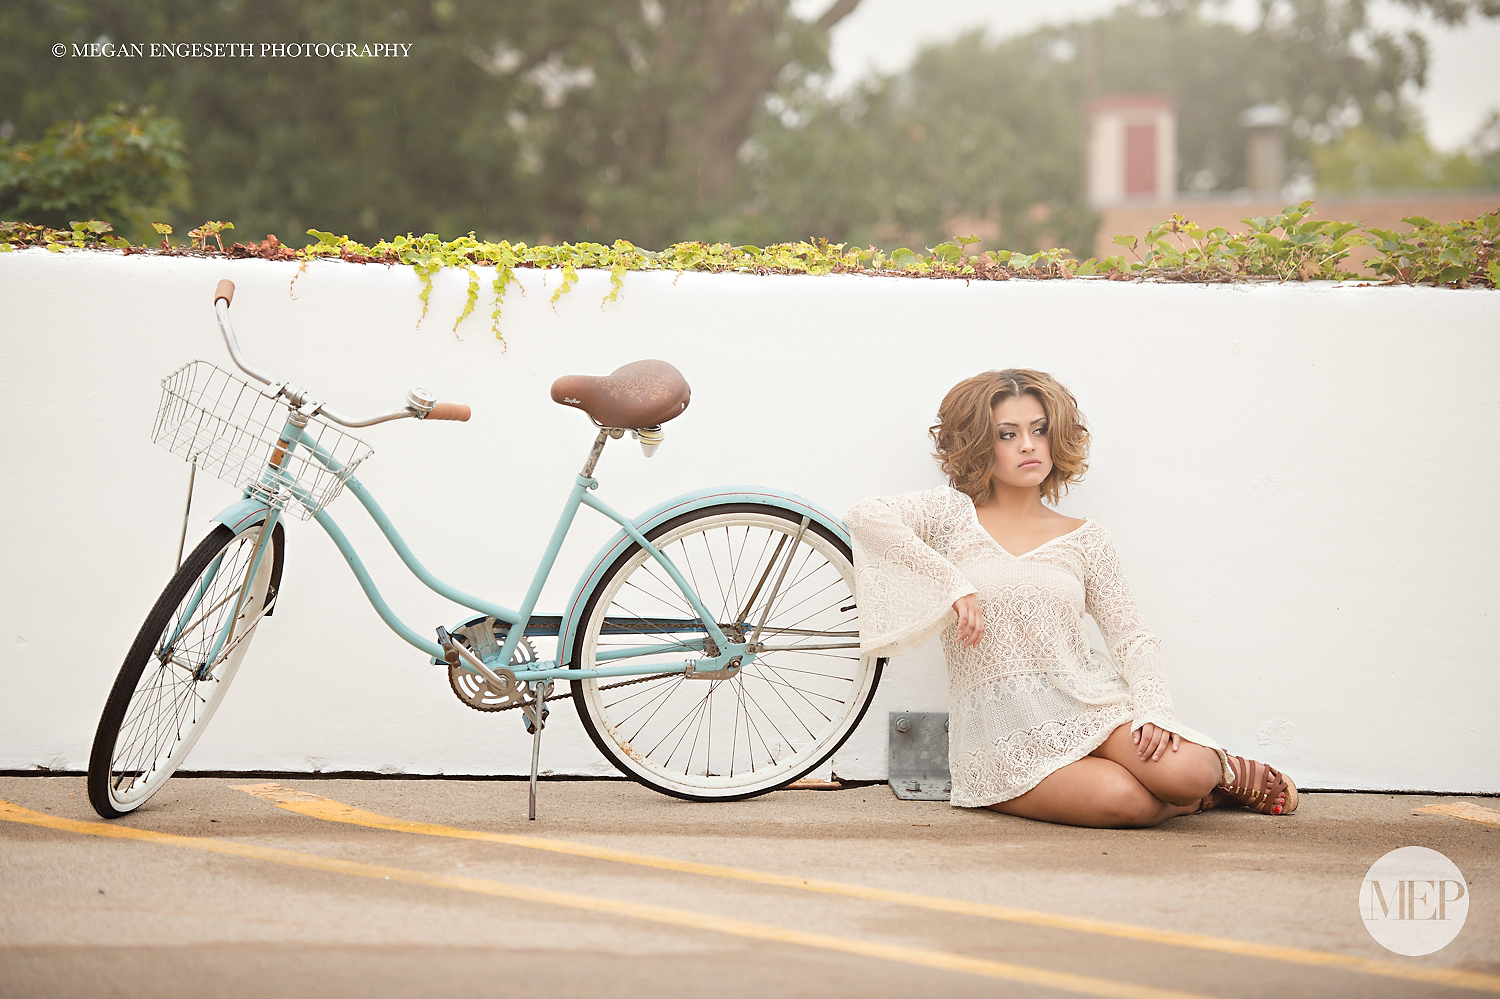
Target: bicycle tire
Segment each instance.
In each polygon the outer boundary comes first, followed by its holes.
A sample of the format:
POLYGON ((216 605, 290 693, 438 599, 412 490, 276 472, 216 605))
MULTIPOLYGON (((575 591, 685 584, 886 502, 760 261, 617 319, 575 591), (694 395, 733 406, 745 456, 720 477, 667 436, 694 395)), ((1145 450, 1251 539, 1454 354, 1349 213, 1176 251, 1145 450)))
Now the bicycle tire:
POLYGON ((269 557, 264 557, 253 579, 247 579, 254 551, 263 531, 264 522, 236 531, 218 524, 186 558, 150 611, 127 654, 105 704, 90 755, 87 786, 91 804, 101 817, 114 818, 132 812, 151 798, 182 763, 213 716, 237 670, 266 608, 273 608, 284 556, 284 530, 279 522, 274 529, 269 557), (238 604, 241 608, 228 641, 206 679, 196 679, 216 636, 238 604), (169 647, 163 647, 168 635, 180 630, 169 647), (191 616, 183 626, 184 611, 191 616))
MULTIPOLYGON (((856 648, 799 650, 795 647, 857 642, 857 610, 854 605, 852 552, 835 534, 811 521, 794 551, 774 606, 767 612, 760 644, 775 648, 755 655, 732 679, 708 680, 685 677, 680 623, 665 631, 663 621, 697 620, 683 596, 645 549, 634 543, 603 574, 586 601, 570 667, 590 669, 611 645, 661 644, 664 675, 625 685, 617 678, 571 680, 572 695, 581 720, 596 746, 622 773, 662 793, 690 800, 740 800, 784 787, 822 764, 842 745, 866 713, 886 660, 860 656, 856 648)), ((776 554, 795 540, 801 516, 770 504, 722 504, 687 513, 657 526, 646 536, 675 563, 726 631, 739 627, 749 638, 786 556, 776 554), (737 608, 754 596, 754 606, 737 608)))

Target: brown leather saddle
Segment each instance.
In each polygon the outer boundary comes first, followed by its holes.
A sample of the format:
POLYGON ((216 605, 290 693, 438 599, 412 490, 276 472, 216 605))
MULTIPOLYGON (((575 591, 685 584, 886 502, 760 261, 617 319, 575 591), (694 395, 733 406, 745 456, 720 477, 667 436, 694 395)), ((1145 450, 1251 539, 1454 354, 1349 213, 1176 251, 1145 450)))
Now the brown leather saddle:
POLYGON ((690 387, 677 368, 661 360, 641 360, 624 365, 607 376, 568 375, 557 379, 551 387, 551 398, 557 403, 583 410, 600 426, 632 430, 659 426, 683 412, 690 402, 690 387))

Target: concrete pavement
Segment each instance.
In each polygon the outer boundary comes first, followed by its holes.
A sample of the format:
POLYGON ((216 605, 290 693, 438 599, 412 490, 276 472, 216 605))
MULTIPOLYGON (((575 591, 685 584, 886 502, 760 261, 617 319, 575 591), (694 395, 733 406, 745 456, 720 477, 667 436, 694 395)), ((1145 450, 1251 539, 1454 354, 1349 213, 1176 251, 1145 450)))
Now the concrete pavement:
POLYGON ((0 777, 0 990, 0 996, 491 996, 657 996, 1160 995, 1468 996, 1500 993, 1500 824, 1413 810, 1436 803, 1470 804, 1472 816, 1500 818, 1500 801, 1422 796, 1305 794, 1298 814, 1280 819, 1228 809, 1173 820, 1156 830, 1091 831, 895 798, 885 786, 780 792, 744 802, 709 805, 675 801, 622 781, 544 781, 538 822, 525 822, 526 784, 512 781, 282 779, 177 777, 141 812, 105 825, 88 808, 82 777, 0 777), (1366 932, 1356 904, 1365 870, 1386 851, 1416 844, 1443 852, 1464 872, 1471 898, 1466 925, 1451 945, 1422 959, 1384 951, 1366 932))

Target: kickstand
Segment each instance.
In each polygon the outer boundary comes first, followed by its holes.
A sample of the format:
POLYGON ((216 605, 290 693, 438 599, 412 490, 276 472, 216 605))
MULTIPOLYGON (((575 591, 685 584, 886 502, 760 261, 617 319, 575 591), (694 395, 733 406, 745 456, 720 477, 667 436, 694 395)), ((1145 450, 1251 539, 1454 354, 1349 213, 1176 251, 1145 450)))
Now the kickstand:
POLYGON ((532 685, 533 697, 532 703, 522 709, 526 716, 533 735, 531 758, 528 821, 535 821, 537 813, 536 805, 541 734, 545 724, 545 698, 552 689, 552 681, 544 683, 538 681, 532 685))

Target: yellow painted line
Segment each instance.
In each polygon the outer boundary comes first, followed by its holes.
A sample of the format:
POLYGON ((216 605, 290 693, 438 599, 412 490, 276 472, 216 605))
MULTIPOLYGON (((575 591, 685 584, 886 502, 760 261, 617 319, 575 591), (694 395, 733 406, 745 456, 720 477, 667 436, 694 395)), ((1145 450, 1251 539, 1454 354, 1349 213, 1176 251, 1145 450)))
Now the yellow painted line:
POLYGON ((682 909, 619 900, 468 877, 438 874, 345 860, 232 841, 169 834, 94 821, 82 821, 46 815, 0 800, 0 819, 79 834, 133 840, 271 862, 306 869, 448 889, 626 917, 692 930, 702 930, 774 943, 796 945, 947 971, 959 972, 1110 999, 1206 999, 1196 994, 1138 985, 881 942, 814 933, 682 909))
POLYGON ((1413 809, 1414 813, 1443 815, 1497 827, 1500 827, 1500 811, 1468 802, 1458 802, 1456 803, 1440 803, 1413 809))
POLYGON ((235 787, 298 814, 325 820, 422 835, 491 842, 620 863, 916 907, 930 910, 1153 943, 1457 987, 1500 994, 1500 976, 1452 969, 1426 968, 1381 960, 1112 922, 878 888, 813 878, 804 878, 675 859, 556 839, 489 832, 399 819, 367 811, 324 797, 271 784, 235 787))

